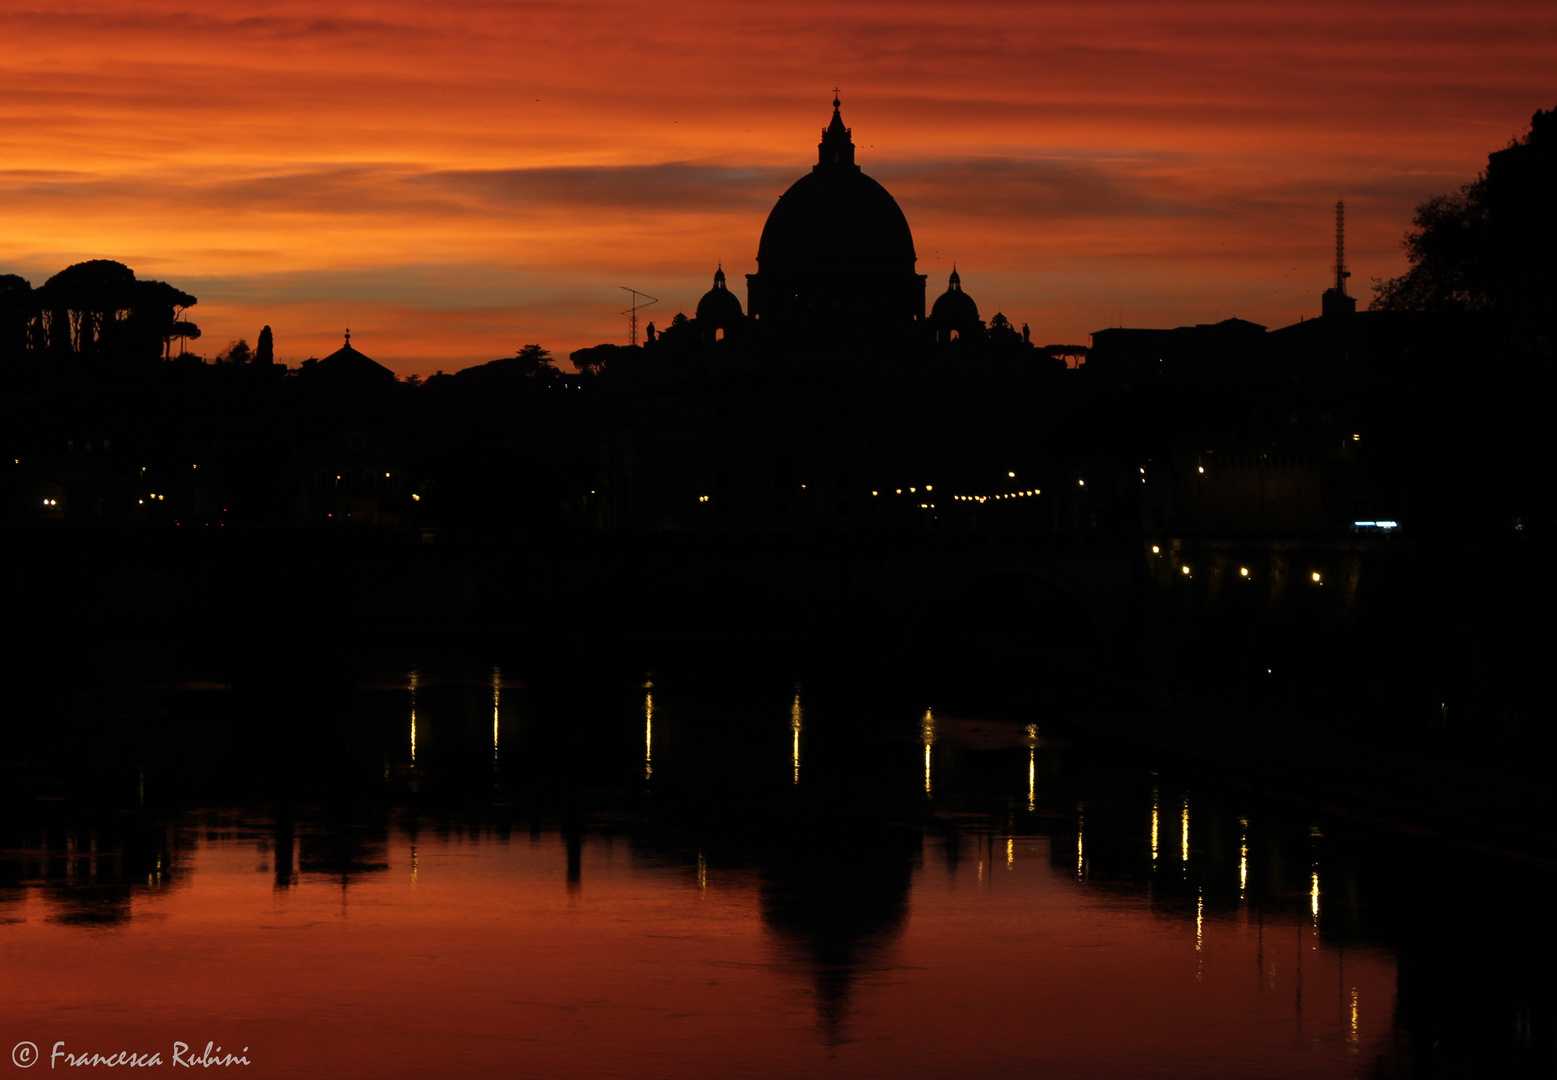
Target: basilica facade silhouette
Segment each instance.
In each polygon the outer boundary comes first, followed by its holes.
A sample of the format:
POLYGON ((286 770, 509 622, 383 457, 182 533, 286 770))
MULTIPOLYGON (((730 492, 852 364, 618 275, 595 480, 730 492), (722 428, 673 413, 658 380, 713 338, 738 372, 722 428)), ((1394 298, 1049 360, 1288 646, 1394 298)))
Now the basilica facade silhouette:
POLYGON ((672 324, 669 343, 682 339, 703 344, 729 340, 754 345, 832 353, 839 350, 901 353, 928 345, 984 341, 987 330, 954 268, 946 291, 926 314, 926 275, 917 271, 917 254, 909 221, 892 194, 858 165, 852 131, 843 122, 840 99, 833 98, 831 122, 821 131, 816 164, 777 199, 761 231, 755 272, 746 276, 747 302, 744 309, 720 266, 690 321, 672 324))

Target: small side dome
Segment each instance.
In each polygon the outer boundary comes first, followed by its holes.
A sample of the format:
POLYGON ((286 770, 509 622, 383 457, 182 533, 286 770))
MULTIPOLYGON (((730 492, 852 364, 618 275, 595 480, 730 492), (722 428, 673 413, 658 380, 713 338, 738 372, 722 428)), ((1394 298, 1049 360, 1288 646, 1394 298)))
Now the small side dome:
POLYGON ((695 315, 697 322, 708 331, 720 330, 729 331, 744 318, 742 306, 738 298, 727 288, 725 275, 720 267, 713 278, 713 286, 698 302, 695 315))
POLYGON ((960 276, 954 268, 949 279, 948 290, 933 303, 929 321, 938 341, 947 341, 957 337, 974 334, 983 329, 976 303, 969 295, 962 291, 960 276))

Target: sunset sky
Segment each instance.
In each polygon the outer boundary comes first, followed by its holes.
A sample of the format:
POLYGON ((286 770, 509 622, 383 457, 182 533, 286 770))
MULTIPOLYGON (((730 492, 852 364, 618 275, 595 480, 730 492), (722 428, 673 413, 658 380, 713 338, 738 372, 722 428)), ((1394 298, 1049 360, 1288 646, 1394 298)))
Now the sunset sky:
POLYGON ((624 284, 662 298, 647 319, 693 309, 720 259, 743 301, 764 216, 782 191, 812 164, 835 84, 864 170, 888 186, 908 216, 933 299, 955 261, 986 319, 1000 309, 1043 342, 1081 342, 1104 325, 1173 325, 1238 316, 1277 327, 1315 313, 1331 264, 1333 202, 1345 197, 1354 293, 1405 268, 1399 242, 1417 202, 1474 178, 1490 152, 1524 132, 1534 109, 1557 106, 1557 6, 1550 1, 1358 3, 1080 2, 597 2, 205 0, 19 0, 0 9, 0 270, 40 283, 73 261, 111 257, 198 295, 203 354, 272 325, 278 358, 294 363, 333 350, 348 325, 359 348, 402 373, 458 369, 539 341, 560 355, 594 342, 627 340, 624 284))

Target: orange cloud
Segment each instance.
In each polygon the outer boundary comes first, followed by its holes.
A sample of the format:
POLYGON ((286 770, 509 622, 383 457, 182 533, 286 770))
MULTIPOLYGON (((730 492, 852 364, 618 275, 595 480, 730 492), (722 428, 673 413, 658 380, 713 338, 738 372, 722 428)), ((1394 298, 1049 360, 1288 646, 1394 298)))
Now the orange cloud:
POLYGON ((95 0, 0 12, 0 270, 40 279, 76 260, 108 256, 197 293, 209 341, 251 336, 266 322, 303 354, 322 352, 349 320, 370 353, 403 371, 459 368, 540 340, 558 352, 625 335, 616 286, 628 284, 662 297, 661 311, 694 305, 719 259, 736 283, 751 269, 765 210, 810 164, 833 81, 841 82, 862 165, 892 189, 908 214, 933 291, 956 258, 982 308, 1031 323, 1039 339, 1077 341, 1101 325, 1178 323, 1234 314, 1276 325, 1315 309, 1329 266, 1329 210, 1337 196, 1349 199, 1349 252, 1359 281, 1400 271, 1399 238, 1417 201, 1467 180, 1551 98, 1550 58, 1557 50, 1557 10, 1543 0, 1517 0, 1488 9, 1448 3, 1166 3, 1159 0, 748 5, 683 1, 649 11, 620 2, 567 3, 251 0, 190 6, 170 0, 95 0))

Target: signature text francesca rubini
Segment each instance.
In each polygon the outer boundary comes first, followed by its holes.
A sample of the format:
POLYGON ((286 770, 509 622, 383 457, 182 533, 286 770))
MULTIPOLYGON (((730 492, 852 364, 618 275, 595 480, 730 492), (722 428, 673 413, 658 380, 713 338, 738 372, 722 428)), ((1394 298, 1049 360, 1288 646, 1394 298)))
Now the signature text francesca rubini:
MULTIPOLYGON (((143 1067, 161 1066, 165 1063, 161 1051, 141 1052, 126 1050, 105 1054, 93 1051, 73 1052, 66 1050, 64 1041, 57 1041, 53 1045, 50 1057, 50 1067, 108 1066, 143 1067)), ((213 1042, 208 1042, 202 1051, 192 1052, 189 1045, 181 1041, 174 1041, 170 1059, 167 1063, 175 1067, 202 1068, 250 1065, 247 1046, 240 1053, 225 1052, 213 1042)))

